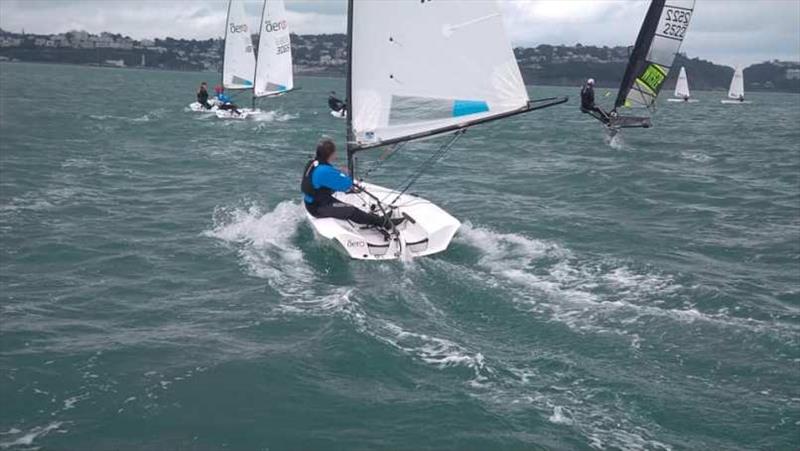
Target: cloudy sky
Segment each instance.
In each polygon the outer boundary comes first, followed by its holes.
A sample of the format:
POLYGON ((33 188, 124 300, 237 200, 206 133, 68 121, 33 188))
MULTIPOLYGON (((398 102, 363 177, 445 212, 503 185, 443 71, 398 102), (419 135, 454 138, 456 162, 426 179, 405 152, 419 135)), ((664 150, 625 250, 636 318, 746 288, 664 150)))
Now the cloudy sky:
MULTIPOLYGON (((223 0, 0 0, 0 27, 9 31, 41 33, 57 33, 81 28, 90 32, 111 31, 137 38, 171 37, 190 38, 207 38, 220 36, 225 18, 227 1, 223 0)), ((800 0, 698 0, 694 16, 683 49, 691 57, 697 56, 727 65, 746 64, 773 59, 800 60, 800 0)), ((500 0, 511 39, 515 45, 561 44, 632 45, 647 7, 647 2, 632 0, 500 0)), ((286 0, 294 32, 304 34, 344 32, 346 27, 346 0, 286 0)), ((252 0, 247 3, 255 22, 260 14, 260 1, 252 0)))

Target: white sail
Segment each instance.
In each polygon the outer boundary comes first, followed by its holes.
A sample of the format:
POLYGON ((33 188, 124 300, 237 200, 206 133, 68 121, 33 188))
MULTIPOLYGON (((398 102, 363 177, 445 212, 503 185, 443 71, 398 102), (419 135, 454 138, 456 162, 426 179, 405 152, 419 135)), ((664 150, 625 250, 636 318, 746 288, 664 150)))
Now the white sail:
POLYGON ((737 67, 735 71, 729 88, 728 97, 732 99, 738 99, 744 96, 744 91, 743 72, 741 68, 737 67))
POLYGON ((690 93, 688 83, 687 75, 684 67, 681 67, 674 94, 675 97, 684 98, 690 98, 690 93))
POLYGON ((271 95, 293 89, 292 55, 291 51, 290 32, 283 0, 265 0, 263 8, 259 41, 257 63, 255 71, 255 82, 254 93, 256 97, 271 95))
POLYGON ((243 0, 229 0, 228 13, 226 24, 223 71, 223 86, 227 89, 252 89, 255 71, 255 58, 251 35, 251 30, 247 23, 247 18, 243 0))
POLYGON ((353 1, 352 20, 351 114, 354 138, 359 145, 366 146, 388 141, 423 136, 437 130, 469 123, 527 107, 529 99, 496 2, 482 1, 381 0, 383 1, 353 1))

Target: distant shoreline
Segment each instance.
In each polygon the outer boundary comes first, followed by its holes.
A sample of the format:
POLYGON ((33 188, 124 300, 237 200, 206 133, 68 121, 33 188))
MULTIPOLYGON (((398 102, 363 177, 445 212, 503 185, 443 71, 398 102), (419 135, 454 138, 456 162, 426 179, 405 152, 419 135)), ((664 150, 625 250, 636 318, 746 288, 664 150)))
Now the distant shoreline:
MULTIPOLYGON (((211 74, 218 76, 220 72, 212 71, 190 70, 183 70, 171 68, 167 69, 149 67, 131 66, 119 67, 111 65, 85 64, 79 64, 64 62, 26 61, 14 61, 7 60, 0 61, 0 65, 5 64, 21 64, 80 67, 119 70, 136 70, 152 72, 171 72, 182 73, 211 74)), ((343 79, 345 76, 334 73, 295 72, 295 76, 302 77, 318 78, 343 79)), ((572 84, 555 84, 545 83, 525 84, 529 87, 553 87, 578 88, 580 87, 572 84)), ((763 94, 791 94, 800 95, 800 93, 792 91, 766 90, 751 90, 763 94)), ((726 92, 726 89, 693 89, 692 92, 726 92)), ((599 84, 597 89, 608 90, 616 90, 619 86, 599 84)), ((665 89, 661 96, 669 90, 665 89)))

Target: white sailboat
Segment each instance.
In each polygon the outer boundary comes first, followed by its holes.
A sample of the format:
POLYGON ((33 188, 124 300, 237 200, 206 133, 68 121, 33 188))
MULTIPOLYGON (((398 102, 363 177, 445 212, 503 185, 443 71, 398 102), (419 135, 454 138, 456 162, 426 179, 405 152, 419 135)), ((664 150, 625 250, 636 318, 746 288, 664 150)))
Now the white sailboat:
POLYGON ((751 103, 750 101, 744 100, 744 86, 743 71, 739 66, 735 70, 729 89, 728 95, 728 99, 722 99, 720 103, 727 104, 738 104, 751 103))
POLYGON ((669 102, 673 102, 694 103, 698 101, 697 99, 692 99, 689 88, 687 75, 684 67, 681 67, 679 75, 673 96, 675 97, 667 99, 669 102))
MULTIPOLYGON (((349 171, 356 178, 356 153, 384 146, 393 146, 388 152, 397 151, 397 145, 414 140, 449 134, 449 138, 425 163, 425 169, 435 162, 470 126, 566 102, 567 98, 554 98, 530 101, 504 27, 501 14, 496 2, 389 1, 348 1, 347 151, 349 171)), ((356 193, 336 193, 337 200, 366 210, 407 219, 391 230, 363 227, 344 220, 307 216, 316 235, 355 259, 380 260, 429 255, 446 250, 461 222, 432 202, 405 192, 414 180, 413 176, 403 188, 393 189, 365 183, 365 191, 356 193)))
MULTIPOLYGON (((252 89, 252 109, 240 109, 241 115, 225 111, 217 111, 218 117, 243 119, 250 115, 261 113, 256 107, 256 99, 282 95, 294 88, 290 31, 285 9, 284 0, 265 0, 262 7, 262 14, 260 24, 259 41, 257 57, 253 61, 253 82, 237 76, 236 72, 240 70, 242 74, 247 74, 250 69, 251 58, 243 55, 252 54, 252 43, 249 52, 238 38, 233 41, 231 48, 235 55, 232 61, 233 66, 231 70, 230 89, 252 89)), ((226 56, 228 48, 226 39, 226 56)), ((248 32, 247 38, 251 39, 248 32)), ((243 6, 239 12, 243 12, 243 6)))
MULTIPOLYGON (((244 0, 229 0, 225 32, 222 77, 222 85, 226 91, 239 91, 252 90, 254 86, 256 59, 251 36, 251 29, 248 24, 244 0)), ((253 110, 239 108, 241 114, 237 114, 231 111, 217 110, 216 115, 220 118, 226 118, 245 119, 253 110)))
POLYGON ((284 0, 265 0, 262 11, 261 26, 256 67, 255 69, 254 104, 256 99, 281 95, 294 89, 291 43, 289 23, 287 19, 284 0))

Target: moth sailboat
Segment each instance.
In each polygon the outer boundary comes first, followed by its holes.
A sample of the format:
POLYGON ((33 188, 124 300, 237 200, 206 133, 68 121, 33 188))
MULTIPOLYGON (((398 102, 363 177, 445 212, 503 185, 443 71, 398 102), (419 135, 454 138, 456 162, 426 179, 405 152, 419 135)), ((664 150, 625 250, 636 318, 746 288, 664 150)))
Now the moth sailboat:
POLYGON ((607 117, 596 117, 612 130, 623 128, 649 128, 652 124, 649 116, 630 116, 624 115, 618 110, 623 107, 644 107, 652 114, 655 110, 655 102, 681 45, 687 31, 693 11, 695 0, 652 0, 632 51, 613 108, 607 117))
POLYGON ((687 75, 684 67, 681 67, 675 90, 673 96, 675 97, 673 98, 666 99, 670 102, 676 102, 693 103, 699 101, 696 99, 692 99, 689 88, 687 75))
POLYGON ((721 100, 721 103, 728 104, 735 104, 750 103, 752 102, 744 100, 744 87, 743 72, 741 68, 737 67, 732 78, 728 94, 728 99, 721 100))
MULTIPOLYGON (((386 152, 396 152, 400 145, 409 141, 449 134, 448 138, 426 162, 426 167, 435 162, 471 126, 566 102, 567 98, 553 98, 530 101, 510 44, 506 36, 500 11, 494 2, 387 1, 373 2, 348 0, 348 63, 346 115, 348 168, 352 177, 357 178, 357 156, 359 152, 387 146, 386 152)), ((362 192, 335 194, 338 200, 364 210, 407 219, 390 230, 369 228, 338 219, 307 216, 317 236, 337 246, 352 258, 368 260, 394 259, 403 255, 416 256, 430 255, 446 249, 460 225, 458 220, 432 202, 406 192, 416 178, 413 174, 405 186, 396 190, 366 183, 362 192)))

